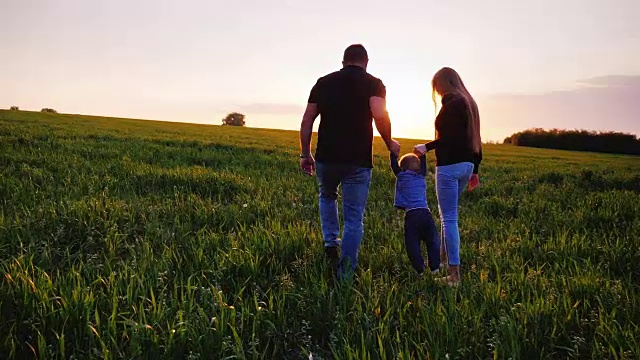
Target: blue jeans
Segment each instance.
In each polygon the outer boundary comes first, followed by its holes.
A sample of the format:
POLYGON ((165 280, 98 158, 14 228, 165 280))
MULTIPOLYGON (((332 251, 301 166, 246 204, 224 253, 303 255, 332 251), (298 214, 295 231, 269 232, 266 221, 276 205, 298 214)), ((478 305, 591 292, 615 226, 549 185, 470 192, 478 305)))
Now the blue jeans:
POLYGON ((441 221, 441 231, 445 246, 449 265, 460 265, 460 238, 458 224, 458 206, 459 198, 467 185, 473 171, 474 165, 470 162, 463 162, 450 165, 436 167, 436 189, 441 221))
POLYGON ((353 272, 357 266, 358 254, 363 234, 363 224, 364 212, 367 201, 372 169, 349 165, 316 163, 317 178, 320 188, 320 195, 319 206, 323 238, 325 247, 341 246, 341 255, 338 264, 339 276, 346 275, 347 272, 353 272), (340 232, 337 202, 339 185, 341 186, 342 194, 344 229, 342 241, 338 238, 340 232))

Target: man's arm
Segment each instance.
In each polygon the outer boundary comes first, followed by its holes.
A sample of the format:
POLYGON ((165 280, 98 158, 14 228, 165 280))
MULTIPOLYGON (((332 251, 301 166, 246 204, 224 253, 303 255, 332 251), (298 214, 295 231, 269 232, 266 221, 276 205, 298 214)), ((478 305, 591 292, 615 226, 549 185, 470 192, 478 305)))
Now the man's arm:
POLYGON ((393 171, 395 175, 398 175, 402 170, 399 165, 398 162, 398 158, 396 154, 390 152, 390 164, 393 171))
POLYGON ((398 142, 392 139, 391 134, 391 122, 386 107, 386 101, 384 97, 372 96, 369 101, 371 111, 377 129, 390 152, 399 155, 400 146, 398 142))
POLYGON ((311 157, 311 140, 313 128, 313 124, 319 113, 317 105, 319 101, 320 96, 321 78, 316 83, 312 88, 309 95, 306 108, 302 120, 300 130, 300 144, 301 156, 307 156, 311 157))
POLYGON ((419 157, 420 161, 420 174, 424 176, 428 175, 427 174, 427 163, 426 154, 423 154, 419 157))
POLYGON ((313 127, 315 120, 319 114, 317 104, 313 103, 308 103, 303 116, 300 129, 300 144, 301 156, 311 156, 311 139, 312 135, 313 127))

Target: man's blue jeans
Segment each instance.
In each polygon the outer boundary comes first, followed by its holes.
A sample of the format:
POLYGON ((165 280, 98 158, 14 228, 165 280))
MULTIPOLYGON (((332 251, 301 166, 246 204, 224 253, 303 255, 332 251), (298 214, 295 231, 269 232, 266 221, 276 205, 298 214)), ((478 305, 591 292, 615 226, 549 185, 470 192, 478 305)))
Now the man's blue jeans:
POLYGON ((323 237, 325 247, 341 246, 341 255, 338 265, 338 273, 340 277, 354 271, 357 265, 358 254, 363 234, 363 224, 364 212, 367 201, 372 169, 343 164, 332 164, 316 163, 316 169, 317 177, 320 188, 320 194, 319 205, 323 237), (339 238, 340 229, 337 202, 339 185, 341 186, 342 194, 344 228, 341 245, 339 238))
POLYGON ((464 162, 443 166, 436 166, 436 189, 441 221, 442 231, 441 237, 444 241, 449 265, 460 265, 460 238, 458 224, 458 208, 459 198, 467 185, 472 175, 474 165, 469 162, 464 162))

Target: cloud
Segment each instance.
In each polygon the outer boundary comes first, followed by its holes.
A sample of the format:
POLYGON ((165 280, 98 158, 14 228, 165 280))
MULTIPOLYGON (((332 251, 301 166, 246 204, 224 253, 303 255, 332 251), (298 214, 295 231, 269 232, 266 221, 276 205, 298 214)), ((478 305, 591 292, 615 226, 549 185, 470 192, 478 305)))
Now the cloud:
POLYGON ((640 76, 614 75, 608 75, 604 76, 595 77, 578 81, 579 84, 591 85, 593 86, 616 87, 640 87, 640 76))
POLYGON ((252 103, 248 104, 244 104, 236 105, 240 112, 259 114, 270 115, 300 115, 304 112, 304 108, 302 106, 294 104, 278 103, 252 103))
POLYGON ((640 76, 609 75, 577 81, 581 86, 572 89, 540 94, 505 94, 489 96, 479 99, 483 121, 483 127, 492 132, 488 138, 497 138, 506 136, 516 131, 534 127, 548 128, 583 129, 602 131, 619 131, 640 134, 640 76))

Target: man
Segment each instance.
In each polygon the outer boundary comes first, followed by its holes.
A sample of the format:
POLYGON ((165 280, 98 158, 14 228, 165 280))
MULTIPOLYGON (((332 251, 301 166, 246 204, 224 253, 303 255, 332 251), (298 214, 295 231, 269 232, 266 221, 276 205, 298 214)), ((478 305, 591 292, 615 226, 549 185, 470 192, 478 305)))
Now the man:
POLYGON ((300 129, 301 169, 309 176, 316 172, 320 190, 319 205, 325 252, 331 262, 338 260, 338 276, 342 277, 354 271, 357 265, 358 253, 363 233, 363 217, 368 195, 372 169, 372 145, 373 137, 372 118, 389 151, 397 156, 400 149, 399 143, 392 139, 390 119, 386 107, 386 89, 382 81, 366 72, 368 57, 366 49, 360 44, 349 46, 344 53, 342 69, 319 79, 311 91, 300 129), (339 184, 342 190, 344 227, 342 242, 338 237, 340 232, 337 205, 337 188, 339 184), (317 164, 311 153, 310 146, 313 124, 318 115, 321 115, 316 152, 317 164), (341 244, 341 253, 338 259, 338 252, 341 244))

